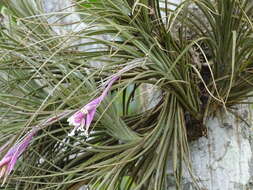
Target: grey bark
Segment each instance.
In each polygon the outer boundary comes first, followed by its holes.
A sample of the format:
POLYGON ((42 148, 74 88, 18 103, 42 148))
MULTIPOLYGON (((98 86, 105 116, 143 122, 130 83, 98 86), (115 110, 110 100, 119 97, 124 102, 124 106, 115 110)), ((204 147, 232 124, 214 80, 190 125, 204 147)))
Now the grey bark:
MULTIPOLYGON (((197 189, 206 190, 253 190, 253 159, 252 154, 253 150, 252 131, 252 113, 250 110, 249 106, 238 106, 238 110, 236 111, 236 115, 229 113, 217 113, 217 116, 208 118, 206 125, 208 129, 208 137, 203 137, 191 143, 190 144, 191 155, 193 172, 198 186, 197 188, 189 174, 190 173, 185 172, 184 177, 184 183, 182 189, 185 190, 193 190, 197 189), (249 126, 243 121, 241 119, 249 122, 249 126)), ((174 190, 175 188, 172 184, 167 190, 174 190)), ((170 168, 167 173, 172 173, 170 168)))

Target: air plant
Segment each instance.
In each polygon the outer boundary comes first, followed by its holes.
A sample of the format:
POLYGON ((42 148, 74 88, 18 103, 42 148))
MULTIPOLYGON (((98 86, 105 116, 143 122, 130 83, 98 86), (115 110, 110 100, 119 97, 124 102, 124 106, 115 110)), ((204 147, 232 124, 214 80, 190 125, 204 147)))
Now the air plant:
MULTIPOLYGON (((252 4, 250 0, 237 1, 233 0, 215 1, 211 0, 185 1, 178 5, 173 4, 168 1, 128 0, 99 0, 88 2, 76 1, 74 14, 78 14, 87 27, 77 32, 72 31, 63 35, 56 34, 53 30, 54 24, 64 27, 64 23, 46 24, 51 14, 42 14, 43 10, 40 1, 25 1, 5 0, 0 2, 5 8, 3 15, 8 15, 8 24, 4 24, 0 34, 0 51, 2 56, 0 60, 0 78, 1 144, 5 144, 9 136, 15 136, 26 127, 37 126, 39 122, 45 124, 37 134, 28 158, 24 159, 6 185, 11 188, 22 189, 71 189, 85 185, 94 190, 137 190, 141 189, 154 190, 164 190, 171 182, 180 190, 183 178, 184 168, 191 172, 189 141, 194 140, 206 135, 205 122, 208 117, 221 113, 226 113, 239 103, 249 103, 248 98, 252 96, 253 77, 252 73, 253 49, 252 27, 253 17, 252 4), (148 94, 152 96, 155 91, 159 91, 159 101, 152 102, 147 109, 143 109, 138 98, 145 102, 148 94), (83 132, 90 137, 85 139, 81 135, 73 135, 77 130, 83 132), (174 179, 168 178, 168 167, 172 167, 174 179), (100 92, 101 81, 107 81, 100 92), (54 118, 55 113, 63 113, 59 117, 54 118), (133 102, 138 109, 134 110, 131 106, 133 102), (148 86, 155 90, 144 91, 148 86), (96 67, 93 63, 100 63, 101 67, 96 67), (92 133, 88 133, 92 124, 92 133), (114 93, 108 94, 112 88, 114 93), (73 136, 68 139, 68 133, 73 136)), ((1 175, 5 179, 13 169, 13 165, 26 149, 34 134, 29 132, 23 139, 12 146, 6 145, 3 149, 10 148, 1 161, 1 175)), ((60 15, 58 21, 65 18, 72 12, 64 11, 54 15, 60 15)))

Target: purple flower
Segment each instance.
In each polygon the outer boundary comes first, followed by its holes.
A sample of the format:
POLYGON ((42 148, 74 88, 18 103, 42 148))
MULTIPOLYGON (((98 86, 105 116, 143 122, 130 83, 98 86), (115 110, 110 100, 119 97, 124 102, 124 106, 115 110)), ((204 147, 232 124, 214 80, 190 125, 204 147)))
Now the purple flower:
POLYGON ((14 168, 15 164, 16 164, 17 160, 21 154, 25 151, 29 144, 33 136, 36 134, 37 130, 35 129, 34 129, 28 133, 22 141, 16 144, 14 144, 14 146, 10 148, 8 152, 5 155, 0 162, 0 178, 4 177, 4 179, 3 183, 5 182, 8 176, 14 168))
POLYGON ((69 118, 68 119, 69 125, 73 125, 74 127, 74 128, 69 135, 69 136, 73 136, 75 133, 75 131, 79 131, 84 132, 85 136, 88 136, 88 131, 96 112, 96 109, 100 104, 106 96, 112 85, 119 77, 118 76, 114 76, 107 84, 107 86, 99 97, 93 100, 87 104, 82 108, 75 113, 69 118))

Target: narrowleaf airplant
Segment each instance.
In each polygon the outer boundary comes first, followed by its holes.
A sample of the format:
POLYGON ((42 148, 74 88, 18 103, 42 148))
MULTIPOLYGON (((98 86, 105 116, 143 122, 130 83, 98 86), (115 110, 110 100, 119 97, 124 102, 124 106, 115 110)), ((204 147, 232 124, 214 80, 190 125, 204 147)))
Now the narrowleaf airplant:
POLYGON ((9 189, 70 189, 77 189, 83 186, 96 190, 165 190, 172 182, 180 190, 183 172, 188 172, 193 176, 189 154, 188 142, 206 135, 205 122, 207 117, 214 116, 217 110, 231 111, 234 105, 241 103, 249 103, 248 98, 252 96, 253 43, 252 24, 253 15, 251 0, 186 0, 178 5, 166 1, 154 0, 114 0, 74 1, 72 12, 65 10, 59 13, 45 14, 41 1, 29 0, 25 1, 11 0, 2 0, 1 5, 5 21, 1 23, 0 39, 0 94, 1 128, 2 159, 0 166, 6 182, 5 187, 9 189), (54 32, 54 24, 49 24, 48 20, 51 16, 59 15, 59 21, 72 14, 80 15, 80 23, 85 23, 87 27, 77 31, 71 31, 61 34, 54 32), (156 93, 160 94, 155 101, 149 102, 147 108, 143 109, 143 102, 156 93), (4 167, 10 160, 15 151, 15 167, 11 166, 7 171, 4 167), (173 169, 173 179, 168 174, 168 167, 173 169), (36 126, 36 135, 28 130, 36 126), (78 130, 85 132, 86 136, 75 132, 78 130), (150 91, 143 91, 148 86, 150 91))

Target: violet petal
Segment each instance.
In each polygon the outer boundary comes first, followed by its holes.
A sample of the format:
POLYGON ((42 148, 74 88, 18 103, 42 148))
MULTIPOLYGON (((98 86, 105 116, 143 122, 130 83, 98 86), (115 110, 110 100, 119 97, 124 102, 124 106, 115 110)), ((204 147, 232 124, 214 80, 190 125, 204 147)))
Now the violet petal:
POLYGON ((96 111, 96 109, 92 109, 94 110, 89 110, 91 111, 87 114, 86 123, 86 131, 88 131, 90 125, 95 115, 96 111))

